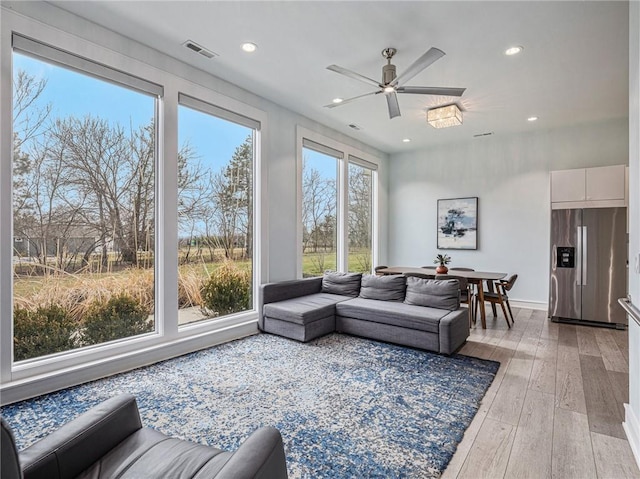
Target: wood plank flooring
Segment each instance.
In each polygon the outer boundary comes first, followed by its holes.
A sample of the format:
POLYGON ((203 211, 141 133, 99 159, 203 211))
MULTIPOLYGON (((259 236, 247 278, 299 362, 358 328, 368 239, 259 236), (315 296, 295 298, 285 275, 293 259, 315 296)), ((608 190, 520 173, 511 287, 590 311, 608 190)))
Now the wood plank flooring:
POLYGON ((488 307, 487 330, 482 330, 479 324, 471 330, 471 337, 459 353, 502 362, 497 375, 442 478, 446 479, 549 478, 565 479, 610 478, 614 479, 640 478, 640 473, 622 428, 624 417, 623 403, 628 402, 628 348, 626 331, 553 323, 547 319, 546 312, 514 308, 515 325, 509 330, 500 311, 494 320, 488 307))

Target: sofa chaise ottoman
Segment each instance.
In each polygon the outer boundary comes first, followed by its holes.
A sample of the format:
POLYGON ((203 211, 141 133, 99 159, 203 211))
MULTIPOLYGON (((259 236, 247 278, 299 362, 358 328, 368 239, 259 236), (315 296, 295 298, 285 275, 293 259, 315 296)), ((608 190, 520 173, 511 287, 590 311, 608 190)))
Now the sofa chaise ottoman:
POLYGON ((458 282, 454 279, 442 280, 430 280, 400 275, 382 276, 327 272, 323 277, 311 278, 262 285, 260 289, 259 308, 260 314, 259 327, 262 331, 305 342, 335 331, 447 354, 453 353, 463 345, 469 335, 468 311, 461 307, 458 282))

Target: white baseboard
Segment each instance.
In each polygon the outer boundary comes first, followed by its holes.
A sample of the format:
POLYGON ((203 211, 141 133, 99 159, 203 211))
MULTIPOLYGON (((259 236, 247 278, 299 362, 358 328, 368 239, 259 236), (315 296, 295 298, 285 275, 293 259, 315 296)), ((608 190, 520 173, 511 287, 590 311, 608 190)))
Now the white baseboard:
POLYGON ((523 300, 516 300, 508 299, 512 307, 528 309, 537 310, 548 311, 548 303, 544 302, 531 301, 523 300))
POLYGON ((625 421, 622 423, 630 446, 637 464, 640 468, 640 423, 633 410, 628 403, 624 403, 625 413, 625 421))

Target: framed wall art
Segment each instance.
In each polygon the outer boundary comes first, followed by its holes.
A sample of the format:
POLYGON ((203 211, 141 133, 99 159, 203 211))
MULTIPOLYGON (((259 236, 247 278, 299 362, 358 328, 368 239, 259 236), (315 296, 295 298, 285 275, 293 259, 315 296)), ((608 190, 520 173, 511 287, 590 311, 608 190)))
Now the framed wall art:
POLYGON ((477 228, 478 206, 478 197, 469 197, 467 198, 443 199, 437 200, 437 249, 456 249, 477 250, 477 228))

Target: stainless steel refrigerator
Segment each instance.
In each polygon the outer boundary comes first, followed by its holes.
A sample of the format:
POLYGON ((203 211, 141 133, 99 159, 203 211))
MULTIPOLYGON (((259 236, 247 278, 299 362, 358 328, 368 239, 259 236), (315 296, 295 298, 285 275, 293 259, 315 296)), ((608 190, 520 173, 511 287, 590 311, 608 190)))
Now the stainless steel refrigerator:
POLYGON ((549 317, 554 321, 608 327, 625 328, 627 323, 626 313, 617 303, 618 298, 627 297, 627 260, 628 238, 626 225, 627 217, 625 207, 610 208, 566 209, 551 211, 551 256, 549 306, 549 317))

